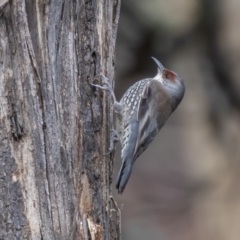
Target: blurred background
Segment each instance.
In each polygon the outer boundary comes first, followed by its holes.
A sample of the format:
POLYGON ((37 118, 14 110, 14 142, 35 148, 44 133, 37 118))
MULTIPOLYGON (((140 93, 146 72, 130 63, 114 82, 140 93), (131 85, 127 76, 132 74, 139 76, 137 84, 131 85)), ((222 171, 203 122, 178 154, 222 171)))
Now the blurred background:
MULTIPOLYGON (((153 56, 160 60, 164 66, 180 74, 185 81, 186 91, 184 99, 150 146, 135 163, 132 175, 122 196, 114 192, 122 212, 122 240, 240 240, 240 234, 240 78, 240 0, 122 0, 121 12, 117 43, 116 83, 115 90, 119 100, 130 85, 141 79, 155 76, 157 71, 156 63, 150 58, 153 56)), ((121 163, 119 145, 118 148, 115 172, 115 179, 121 163)))

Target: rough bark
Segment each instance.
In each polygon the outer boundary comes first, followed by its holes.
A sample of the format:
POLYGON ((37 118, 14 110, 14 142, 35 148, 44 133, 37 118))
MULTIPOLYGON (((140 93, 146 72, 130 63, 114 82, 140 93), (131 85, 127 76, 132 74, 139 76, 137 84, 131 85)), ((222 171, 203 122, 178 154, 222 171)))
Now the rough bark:
POLYGON ((50 1, 24 0, 1 1, 0 8, 0 239, 117 239, 113 232, 114 225, 111 213, 110 190, 113 160, 111 156, 104 156, 109 146, 109 135, 112 125, 111 100, 109 94, 94 88, 88 83, 101 81, 100 74, 105 74, 111 81, 114 76, 116 30, 118 21, 120 0, 56 0, 50 1))

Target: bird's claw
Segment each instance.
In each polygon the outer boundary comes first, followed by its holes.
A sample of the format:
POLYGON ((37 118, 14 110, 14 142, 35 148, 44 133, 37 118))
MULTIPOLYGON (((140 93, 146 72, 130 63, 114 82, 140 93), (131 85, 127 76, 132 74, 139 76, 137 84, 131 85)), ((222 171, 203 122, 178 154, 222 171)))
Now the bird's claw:
POLYGON ((105 156, 109 155, 111 153, 115 150, 115 146, 116 144, 119 140, 117 132, 115 129, 111 129, 111 133, 110 144, 109 151, 105 154, 103 155, 105 156))
POLYGON ((100 89, 109 91, 113 99, 114 103, 116 103, 117 102, 114 92, 110 83, 109 84, 109 79, 102 74, 99 75, 103 77, 103 79, 104 83, 102 85, 90 83, 90 85, 91 85, 100 89))
POLYGON ((90 83, 90 85, 101 89, 104 90, 109 90, 109 87, 103 84, 103 85, 96 84, 90 83))
POLYGON ((89 85, 91 85, 98 88, 103 90, 107 90, 111 92, 112 95, 112 87, 110 83, 109 84, 109 79, 102 74, 99 75, 103 78, 104 82, 102 85, 98 84, 89 83, 91 84, 89 85))
POLYGON ((99 75, 103 77, 101 78, 103 78, 106 85, 110 88, 112 88, 111 84, 109 83, 109 79, 105 76, 102 74, 99 75))

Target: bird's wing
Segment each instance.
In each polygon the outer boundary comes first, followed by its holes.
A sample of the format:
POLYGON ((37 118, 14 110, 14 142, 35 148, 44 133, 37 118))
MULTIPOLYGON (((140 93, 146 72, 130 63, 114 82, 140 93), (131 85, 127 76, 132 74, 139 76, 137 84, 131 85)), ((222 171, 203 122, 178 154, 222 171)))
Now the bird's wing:
POLYGON ((156 106, 161 104, 165 102, 164 96, 163 96, 159 90, 158 95, 160 95, 156 98, 157 87, 156 82, 156 81, 149 81, 146 85, 142 92, 141 99, 139 102, 137 119, 138 121, 138 132, 137 139, 135 147, 134 156, 134 160, 136 160, 146 149, 153 140, 154 138, 157 134, 160 129, 158 128, 157 117, 157 111, 156 106))
MULTIPOLYGON (((116 187, 119 193, 122 193, 128 181, 131 174, 133 163, 143 151, 147 148, 154 138, 159 131, 157 121, 157 117, 153 118, 154 114, 156 116, 154 105, 156 107, 156 99, 153 99, 154 95, 157 91, 156 86, 157 88, 156 82, 150 80, 144 87, 140 94, 141 98, 137 107, 137 116, 126 124, 123 133, 123 138, 122 143, 123 147, 122 152, 122 156, 123 162, 117 178, 116 187)), ((164 101, 164 97, 162 97, 160 102, 164 101)))

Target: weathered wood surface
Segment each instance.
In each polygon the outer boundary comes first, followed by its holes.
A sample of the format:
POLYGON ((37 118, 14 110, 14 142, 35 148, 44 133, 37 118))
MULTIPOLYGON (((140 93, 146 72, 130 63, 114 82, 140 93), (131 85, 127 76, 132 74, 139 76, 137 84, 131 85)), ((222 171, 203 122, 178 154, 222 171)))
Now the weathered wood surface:
POLYGON ((113 160, 108 156, 102 156, 109 148, 109 133, 112 126, 112 114, 110 110, 110 97, 107 93, 91 87, 90 82, 99 82, 101 73, 113 80, 114 74, 116 30, 118 21, 120 0, 88 0, 70 1, 58 0, 51 1, 25 0, 12 0, 0 6, 0 239, 114 239, 111 235, 112 221, 110 211, 111 205, 109 199, 113 160))

